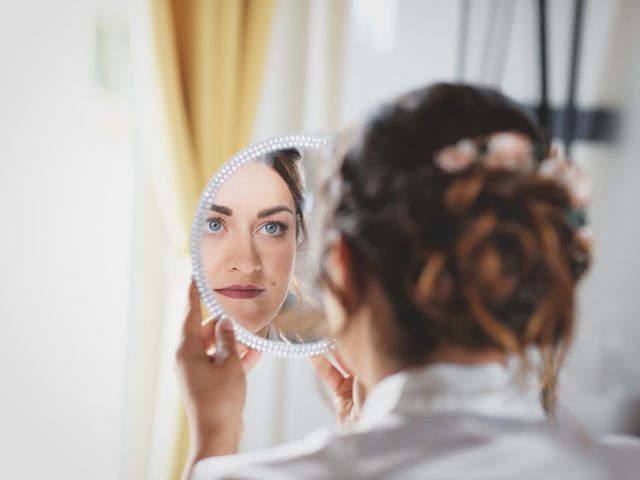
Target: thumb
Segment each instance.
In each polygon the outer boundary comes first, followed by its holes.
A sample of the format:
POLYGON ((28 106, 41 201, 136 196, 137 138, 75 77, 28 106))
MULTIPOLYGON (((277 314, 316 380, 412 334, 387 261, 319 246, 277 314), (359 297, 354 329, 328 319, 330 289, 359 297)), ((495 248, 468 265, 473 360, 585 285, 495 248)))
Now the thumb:
POLYGON ((213 364, 218 365, 224 363, 227 358, 231 356, 237 356, 235 345, 235 335, 232 323, 228 318, 223 318, 217 322, 215 329, 216 345, 216 352, 213 364))

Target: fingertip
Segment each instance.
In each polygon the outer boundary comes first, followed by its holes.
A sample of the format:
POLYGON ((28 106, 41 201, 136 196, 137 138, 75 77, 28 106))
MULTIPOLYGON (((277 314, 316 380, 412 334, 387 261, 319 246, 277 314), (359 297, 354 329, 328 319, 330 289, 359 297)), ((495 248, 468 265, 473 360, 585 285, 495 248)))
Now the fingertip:
POLYGON ((235 342, 235 334, 232 322, 228 318, 224 317, 216 323, 216 337, 228 344, 235 342))
POLYGON ((198 289, 196 283, 192 278, 189 286, 188 297, 188 303, 186 307, 185 315, 182 328, 183 340, 191 346, 189 348, 201 349, 202 347, 201 342, 195 342, 195 338, 202 338, 202 313, 200 305, 200 298, 198 289))
POLYGON ((233 325, 230 319, 226 317, 223 317, 219 322, 219 328, 223 331, 234 333, 233 325))
POLYGON ((190 281, 188 293, 189 301, 190 306, 199 305, 199 301, 200 301, 197 285, 194 278, 192 276, 190 281))

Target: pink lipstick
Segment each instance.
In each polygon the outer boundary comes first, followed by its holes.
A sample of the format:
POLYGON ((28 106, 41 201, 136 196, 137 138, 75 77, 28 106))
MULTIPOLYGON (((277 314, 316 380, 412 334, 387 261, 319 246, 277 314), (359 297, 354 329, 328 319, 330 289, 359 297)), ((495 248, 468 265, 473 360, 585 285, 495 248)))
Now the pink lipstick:
POLYGON ((263 289, 253 285, 231 285, 218 289, 214 289, 216 292, 231 298, 242 299, 249 299, 254 298, 260 295, 265 289, 263 289))

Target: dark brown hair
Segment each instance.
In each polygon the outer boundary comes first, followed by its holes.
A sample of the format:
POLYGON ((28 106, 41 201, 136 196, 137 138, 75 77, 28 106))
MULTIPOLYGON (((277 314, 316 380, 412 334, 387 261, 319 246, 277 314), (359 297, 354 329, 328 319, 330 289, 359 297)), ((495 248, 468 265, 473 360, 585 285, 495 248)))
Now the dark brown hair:
MULTIPOLYGON (((456 174, 447 173, 434 166, 434 153, 463 139, 478 139, 497 132, 517 132, 526 135, 542 154, 549 149, 548 141, 527 112, 513 101, 494 90, 461 84, 437 84, 411 92, 379 108, 358 128, 338 141, 334 179, 326 183, 323 190, 328 209, 323 230, 343 235, 355 258, 356 287, 361 292, 368 278, 375 277, 386 294, 394 311, 395 334, 379 338, 381 350, 407 365, 421 364, 440 346, 449 345, 476 351, 495 349, 523 354, 526 347, 533 344, 548 354, 544 382, 551 388, 555 379, 555 367, 551 360, 563 352, 572 332, 574 313, 574 286, 587 267, 588 249, 579 241, 564 212, 571 206, 568 192, 561 184, 538 175, 476 165, 456 174)), ((322 269, 319 280, 341 297, 322 269)), ((331 245, 327 236, 324 247, 325 254, 331 245)))
POLYGON ((303 210, 304 210, 305 188, 299 164, 302 157, 300 151, 294 148, 289 148, 275 151, 266 155, 265 163, 275 170, 285 182, 289 189, 293 197, 295 207, 296 225, 296 236, 299 247, 305 243, 307 236, 307 230, 303 210))

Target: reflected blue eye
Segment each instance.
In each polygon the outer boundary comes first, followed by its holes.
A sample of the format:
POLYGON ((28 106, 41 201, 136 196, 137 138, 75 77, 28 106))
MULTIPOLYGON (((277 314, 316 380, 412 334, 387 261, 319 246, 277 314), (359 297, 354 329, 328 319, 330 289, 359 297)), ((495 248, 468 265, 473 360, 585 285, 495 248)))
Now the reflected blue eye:
POLYGON ((270 236, 279 236, 283 234, 286 230, 287 226, 280 222, 273 221, 265 223, 260 229, 258 233, 263 233, 270 236))
POLYGON ((221 220, 217 218, 212 218, 214 219, 209 219, 206 224, 206 231, 209 233, 217 233, 223 230, 223 224, 221 220))

